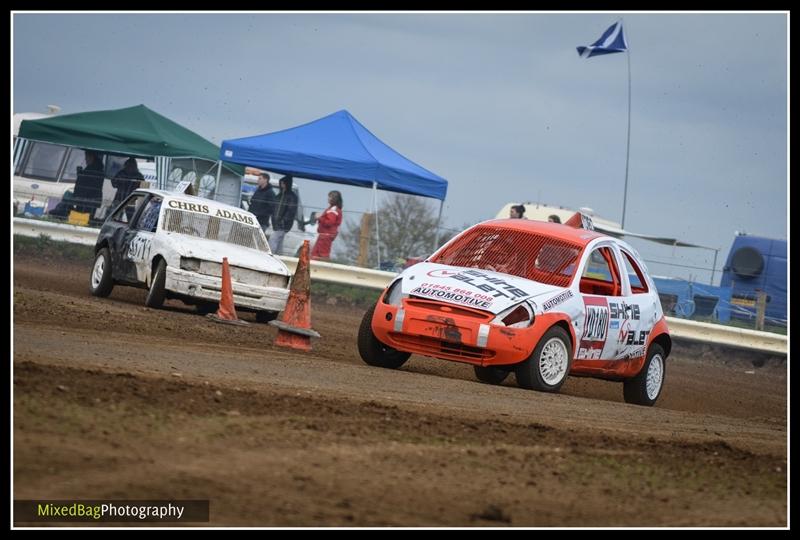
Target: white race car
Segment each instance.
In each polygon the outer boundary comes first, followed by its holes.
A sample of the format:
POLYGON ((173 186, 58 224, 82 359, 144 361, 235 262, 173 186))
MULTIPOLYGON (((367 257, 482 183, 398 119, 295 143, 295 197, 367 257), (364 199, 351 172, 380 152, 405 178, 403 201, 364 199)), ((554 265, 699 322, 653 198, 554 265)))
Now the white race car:
POLYGON ((146 306, 159 308, 166 298, 177 298, 194 305, 202 312, 213 312, 220 299, 223 256, 228 258, 234 302, 237 309, 256 312, 258 322, 266 322, 275 318, 286 306, 290 273, 284 263, 270 252, 265 236, 253 215, 244 210, 210 200, 178 193, 147 189, 140 189, 133 192, 104 222, 95 246, 95 260, 91 274, 90 289, 93 295, 104 297, 110 294, 115 284, 147 288, 146 306))

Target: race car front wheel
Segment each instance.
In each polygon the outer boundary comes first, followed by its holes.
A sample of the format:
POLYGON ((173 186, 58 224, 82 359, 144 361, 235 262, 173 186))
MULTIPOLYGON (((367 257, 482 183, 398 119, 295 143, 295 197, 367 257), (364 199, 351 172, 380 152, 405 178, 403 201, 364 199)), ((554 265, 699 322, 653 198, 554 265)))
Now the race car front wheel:
POLYGON ((166 263, 164 259, 160 259, 158 263, 149 288, 145 303, 147 307, 156 308, 161 308, 164 302, 165 298, 166 263))
POLYGON ((653 406, 657 400, 662 390, 665 373, 665 353, 662 347, 655 342, 649 348, 646 360, 641 370, 637 376, 624 382, 623 391, 625 402, 645 406, 653 406))
POLYGON ((506 370, 492 366, 483 367, 479 366, 473 366, 476 378, 483 383, 497 385, 501 384, 508 376, 510 372, 506 370))
POLYGON ((97 252, 90 279, 90 290, 92 295, 100 297, 107 297, 111 292, 114 286, 112 277, 111 256, 108 248, 102 248, 97 252))
POLYGON ((371 324, 375 308, 374 306, 365 313, 360 326, 358 336, 358 350, 363 361, 368 365, 392 369, 396 369, 402 366, 410 357, 410 353, 399 351, 388 346, 379 341, 375 336, 372 330, 371 324))
POLYGON ((558 392, 565 381, 570 370, 572 359, 572 347, 570 338, 566 330, 557 325, 548 330, 540 340, 531 355, 523 362, 519 366, 516 371, 517 382, 523 388, 546 392, 558 392))

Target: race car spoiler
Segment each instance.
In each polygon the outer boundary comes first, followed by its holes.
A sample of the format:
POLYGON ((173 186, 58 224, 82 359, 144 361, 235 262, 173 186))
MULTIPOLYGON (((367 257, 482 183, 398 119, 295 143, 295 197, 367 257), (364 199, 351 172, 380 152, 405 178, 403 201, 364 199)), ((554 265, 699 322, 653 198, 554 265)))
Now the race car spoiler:
POLYGON ((580 212, 576 212, 573 216, 568 219, 564 224, 575 228, 582 228, 588 230, 595 230, 591 217, 586 214, 580 212))

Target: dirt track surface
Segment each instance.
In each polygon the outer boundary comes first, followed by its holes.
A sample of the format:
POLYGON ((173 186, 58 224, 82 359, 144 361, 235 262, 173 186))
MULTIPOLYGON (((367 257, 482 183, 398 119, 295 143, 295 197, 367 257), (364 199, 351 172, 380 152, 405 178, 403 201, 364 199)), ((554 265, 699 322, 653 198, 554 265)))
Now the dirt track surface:
POLYGON ((571 377, 557 396, 518 389, 512 376, 502 387, 479 384, 469 366, 414 356, 400 371, 365 366, 356 353, 356 333, 363 311, 312 299, 312 326, 324 336, 308 354, 272 346, 275 329, 261 324, 239 327, 214 324, 177 301, 161 311, 143 307, 144 291, 117 287, 106 300, 88 294, 90 264, 17 257, 14 262, 14 495, 16 499, 211 499, 211 525, 298 526, 787 526, 786 363, 775 362, 759 367, 726 355, 700 359, 675 354, 668 360, 665 390, 654 409, 624 404, 621 384, 571 377))

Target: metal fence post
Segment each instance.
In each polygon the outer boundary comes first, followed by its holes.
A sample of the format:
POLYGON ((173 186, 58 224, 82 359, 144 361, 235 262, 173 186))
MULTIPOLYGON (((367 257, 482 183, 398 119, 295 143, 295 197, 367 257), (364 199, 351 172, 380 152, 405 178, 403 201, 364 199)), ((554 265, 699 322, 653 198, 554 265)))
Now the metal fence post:
POLYGON ((368 254, 371 235, 372 220, 374 215, 370 213, 364 213, 361 220, 359 244, 359 253, 357 261, 357 266, 364 267, 368 266, 368 254))
POLYGON ((756 319, 755 326, 756 330, 764 330, 766 303, 766 291, 757 290, 756 311, 756 319))

